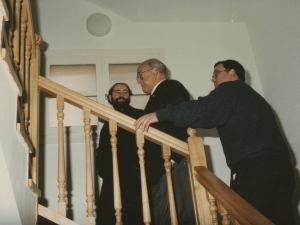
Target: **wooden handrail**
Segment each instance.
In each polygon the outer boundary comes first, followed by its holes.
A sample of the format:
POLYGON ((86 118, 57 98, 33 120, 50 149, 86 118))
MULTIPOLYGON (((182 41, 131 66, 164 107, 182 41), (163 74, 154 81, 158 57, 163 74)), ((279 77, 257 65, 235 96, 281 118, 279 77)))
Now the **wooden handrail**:
MULTIPOLYGON (((116 121, 120 127, 129 131, 135 134, 135 128, 133 125, 135 120, 125 115, 95 101, 87 98, 80 94, 56 83, 52 81, 41 76, 39 76, 39 89, 55 97, 58 95, 64 98, 66 102, 68 102, 82 109, 84 107, 90 110, 92 114, 107 121, 110 119, 116 121)), ((186 157, 190 155, 189 154, 187 143, 181 141, 154 128, 149 128, 148 132, 144 132, 145 138, 155 143, 160 145, 164 144, 170 146, 174 152, 175 152, 186 157)))
POLYGON ((261 225, 268 224, 274 224, 255 209, 255 208, 248 203, 241 197, 237 194, 222 181, 207 169, 204 166, 194 167, 194 174, 196 178, 205 189, 230 213, 231 217, 232 216, 241 224, 261 225))
MULTIPOLYGON (((194 205, 197 224, 215 224, 217 220, 217 210, 216 201, 220 204, 223 220, 228 221, 227 217, 228 213, 237 221, 241 224, 273 224, 271 222, 232 190, 223 182, 206 168, 206 162, 202 139, 195 136, 195 130, 189 129, 189 139, 188 144, 153 128, 149 128, 148 132, 135 131, 135 127, 133 125, 135 120, 106 106, 99 103, 41 76, 38 77, 38 89, 55 97, 63 98, 65 101, 82 109, 88 110, 98 117, 108 121, 112 121, 124 129, 137 134, 137 138, 140 135, 153 142, 162 146, 169 146, 173 151, 182 155, 189 159, 190 169, 194 168, 194 173, 195 177, 191 179, 192 185, 197 193, 195 193, 194 205), (193 181, 194 179, 200 183, 200 187, 193 181), (209 199, 204 199, 207 195, 209 199), (211 213, 216 216, 210 216, 211 213)), ((146 221, 150 221, 147 215, 149 210, 146 207, 144 211, 146 217, 146 221)), ((149 201, 145 198, 145 203, 149 201)))
MULTIPOLYGON (((164 133, 152 128, 147 132, 143 133, 139 131, 136 132, 133 125, 135 120, 106 106, 99 103, 71 90, 43 77, 39 76, 38 86, 40 90, 53 96, 59 99, 63 99, 63 102, 67 102, 93 114, 105 120, 109 120, 110 127, 111 141, 113 157, 114 191, 114 205, 116 212, 116 224, 121 224, 122 218, 122 205, 121 200, 117 158, 116 139, 115 135, 117 131, 117 125, 127 130, 136 134, 138 150, 137 152, 139 157, 141 169, 142 190, 143 194, 143 214, 145 224, 150 224, 151 221, 147 186, 144 167, 144 154, 143 145, 144 141, 142 139, 146 138, 162 146, 164 159, 168 177, 168 184, 169 196, 171 200, 171 218, 172 224, 177 224, 175 202, 173 194, 170 168, 168 171, 168 166, 170 167, 170 149, 186 157, 189 157, 188 144, 164 133)), ((88 224, 93 224, 91 220, 88 224)))

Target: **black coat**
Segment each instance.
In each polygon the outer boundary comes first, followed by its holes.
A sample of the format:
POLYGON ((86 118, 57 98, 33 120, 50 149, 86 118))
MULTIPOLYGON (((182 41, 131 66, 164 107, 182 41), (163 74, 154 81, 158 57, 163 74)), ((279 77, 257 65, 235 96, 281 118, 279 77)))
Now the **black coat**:
MULTIPOLYGON (((159 84, 152 95, 151 95, 145 108, 145 114, 151 113, 156 111, 156 110, 165 108, 168 105, 175 105, 190 100, 189 93, 181 83, 175 80, 165 80, 159 84)), ((165 174, 165 170, 163 165, 164 161, 162 157, 161 146, 148 141, 145 144, 146 173, 147 177, 147 184, 151 186, 158 182, 159 179, 165 174)), ((183 127, 179 128, 174 126, 171 122, 160 122, 151 125, 151 127, 155 128, 183 141, 186 141, 188 136, 187 131, 187 127, 183 127)), ((171 159, 178 163, 182 160, 182 156, 172 152, 171 159)))
MULTIPOLYGON (((151 142, 147 141, 145 145, 146 157, 146 164, 147 181, 150 187, 151 193, 150 203, 151 201, 152 224, 159 225, 170 225, 170 218, 167 182, 165 172, 161 151, 161 147, 151 142)), ((195 225, 194 219, 193 206, 187 164, 186 160, 180 155, 172 152, 171 157, 177 164, 173 165, 172 170, 172 176, 175 202, 179 225, 195 225)), ((185 88, 181 83, 175 80, 165 80, 158 85, 154 92, 150 97, 145 109, 145 114, 153 112, 164 108, 168 105, 175 105, 190 100, 188 91, 185 88)), ((186 141, 188 137, 187 131, 187 127, 175 127, 171 122, 160 122, 151 125, 153 127, 170 135, 183 141, 186 141)))
MULTIPOLYGON (((141 188, 140 175, 139 162, 137 154, 137 148, 135 134, 118 127, 117 134, 117 150, 119 174, 121 191, 122 205, 122 220, 125 225, 130 225, 143 224, 142 215, 142 209, 141 188)), ((103 183, 100 195, 99 203, 97 209, 97 224, 111 225, 115 223, 115 217, 113 189, 113 180, 112 157, 109 128, 108 122, 105 122, 101 130, 100 137, 99 146, 96 153, 96 160, 98 175, 103 179, 103 183)), ((135 109, 130 106, 121 111, 121 112, 136 119, 143 115, 143 110, 135 109)))

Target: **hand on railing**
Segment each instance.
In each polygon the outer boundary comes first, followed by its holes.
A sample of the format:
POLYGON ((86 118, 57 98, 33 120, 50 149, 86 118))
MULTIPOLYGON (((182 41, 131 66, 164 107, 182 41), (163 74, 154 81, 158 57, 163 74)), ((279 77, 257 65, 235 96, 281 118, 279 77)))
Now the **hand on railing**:
POLYGON ((35 34, 35 41, 36 45, 40 45, 42 42, 43 41, 42 36, 36 33, 35 34))
POLYGON ((152 112, 154 113, 150 113, 145 115, 141 117, 137 120, 136 120, 134 124, 135 128, 135 130, 139 130, 137 129, 141 128, 142 132, 147 131, 148 131, 149 127, 150 124, 158 122, 158 121, 157 117, 156 112, 152 112))

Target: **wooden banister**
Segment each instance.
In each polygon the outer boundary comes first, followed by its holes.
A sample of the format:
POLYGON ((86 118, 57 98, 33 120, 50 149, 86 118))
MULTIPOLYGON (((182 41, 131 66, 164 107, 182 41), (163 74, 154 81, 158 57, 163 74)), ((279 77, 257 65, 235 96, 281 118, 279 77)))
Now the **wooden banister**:
MULTIPOLYGON (((196 224, 218 224, 218 211, 217 202, 221 205, 219 210, 221 214, 223 224, 229 224, 228 214, 241 224, 273 224, 256 210, 213 174, 207 170, 207 166, 202 137, 196 137, 196 130, 189 128, 188 132, 190 136, 187 143, 181 141, 151 127, 148 132, 141 133, 141 130, 136 131, 133 125, 135 120, 127 116, 99 103, 47 79, 39 75, 38 82, 39 89, 55 97, 62 98, 67 102, 110 122, 111 141, 114 161, 114 181, 116 181, 115 194, 115 205, 117 224, 122 224, 122 205, 119 187, 118 167, 117 162, 116 136, 118 126, 136 134, 139 162, 140 160, 143 209, 144 224, 151 224, 147 185, 145 174, 144 162, 144 137, 162 146, 162 155, 165 160, 165 165, 167 177, 170 178, 170 167, 169 163, 170 149, 188 158, 190 178, 192 188, 194 207, 195 211, 196 224)), ((172 224, 177 224, 176 211, 173 207, 174 200, 172 197, 172 188, 169 184, 169 194, 171 206, 171 216, 172 224)))
POLYGON ((237 194, 229 187, 206 168, 204 166, 194 167, 195 171, 195 176, 199 183, 204 186, 204 187, 223 207, 232 216, 241 224, 257 225, 274 224, 266 218, 253 207, 237 194))
MULTIPOLYGON (((32 17, 30 0, 0 0, 0 14, 2 15, 0 29, 0 55, 6 64, 8 70, 12 77, 15 84, 14 88, 18 91, 16 129, 21 135, 27 146, 29 151, 28 158, 23 159, 28 161, 28 172, 27 180, 28 188, 35 194, 36 205, 38 205, 38 199, 41 195, 38 185, 39 139, 39 94, 37 84, 37 76, 39 73, 40 62, 39 61, 39 49, 36 45, 35 41, 32 17)), ((67 223, 71 225, 76 223, 67 223)))
POLYGON ((194 211, 196 222, 196 224, 212 224, 212 217, 210 216, 209 203, 206 199, 206 191, 204 187, 198 182, 193 174, 194 173, 193 168, 197 166, 202 166, 207 167, 207 163, 206 160, 204 147, 202 138, 196 136, 196 130, 188 127, 188 133, 190 137, 188 139, 188 145, 190 152, 190 157, 188 158, 190 179, 192 190, 193 195, 194 211))
MULTIPOLYGON (((118 126, 131 132, 136 133, 135 128, 133 125, 135 120, 125 115, 95 101, 67 88, 41 76, 39 76, 39 89, 55 97, 58 95, 64 97, 65 101, 70 103, 82 109, 84 107, 91 110, 91 113, 107 121, 110 119, 116 121, 118 126)), ((190 155, 189 154, 187 143, 186 143, 175 138, 162 132, 150 127, 148 132, 144 132, 145 138, 155 143, 160 145, 165 144, 171 147, 173 151, 186 157, 190 155)))

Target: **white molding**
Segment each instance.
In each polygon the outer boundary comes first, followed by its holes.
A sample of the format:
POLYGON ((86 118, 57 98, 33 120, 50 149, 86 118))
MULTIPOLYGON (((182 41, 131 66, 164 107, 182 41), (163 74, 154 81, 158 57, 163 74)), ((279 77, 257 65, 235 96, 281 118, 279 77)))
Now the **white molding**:
MULTIPOLYGON (((105 95, 108 91, 110 87, 109 70, 109 64, 138 64, 150 58, 157 58, 166 64, 166 58, 165 49, 105 49, 97 50, 93 49, 91 50, 51 50, 45 52, 45 77, 49 79, 50 75, 50 65, 73 65, 94 64, 96 67, 96 75, 97 89, 95 95, 97 97, 97 101, 107 106, 110 106, 106 100, 105 95)), ((45 101, 45 115, 40 118, 45 118, 44 121, 44 137, 41 137, 40 141, 44 144, 50 144, 57 143, 57 128, 49 127, 49 111, 47 101, 45 101)), ((79 143, 84 142, 84 133, 82 127, 71 127, 71 133, 69 137, 70 142, 75 142, 79 143)), ((103 123, 99 121, 96 133, 99 135, 103 123)), ((98 136, 96 142, 98 143, 98 136)))

